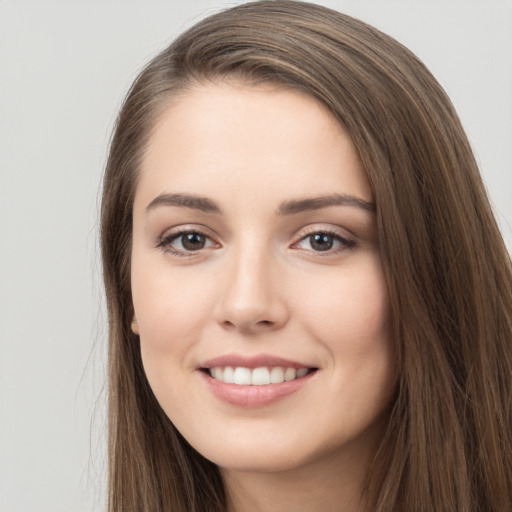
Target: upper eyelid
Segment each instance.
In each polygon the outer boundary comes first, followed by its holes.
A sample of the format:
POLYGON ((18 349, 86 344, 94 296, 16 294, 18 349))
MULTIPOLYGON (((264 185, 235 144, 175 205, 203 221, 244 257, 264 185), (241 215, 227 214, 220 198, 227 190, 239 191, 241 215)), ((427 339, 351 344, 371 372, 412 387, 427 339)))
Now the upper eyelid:
POLYGON ((355 241, 351 238, 345 236, 335 232, 325 230, 321 231, 322 230, 317 230, 300 237, 297 241, 293 242, 292 247, 297 245, 302 242, 306 240, 310 237, 315 234, 325 234, 332 237, 337 240, 343 244, 347 246, 355 246, 355 241))
POLYGON ((320 233, 326 234, 333 237, 340 243, 341 247, 324 251, 315 251, 312 249, 303 249, 307 252, 312 252, 319 257, 333 257, 346 250, 355 248, 358 244, 357 237, 348 230, 337 226, 321 227, 317 225, 310 225, 297 233, 297 239, 292 243, 290 247, 299 250, 300 248, 296 246, 308 239, 312 235, 320 233))
POLYGON ((342 228, 338 226, 331 226, 323 227, 316 225, 310 225, 312 226, 307 226, 297 231, 298 240, 302 240, 312 234, 319 233, 325 233, 337 236, 343 239, 349 239, 356 238, 356 235, 346 228, 342 228))
POLYGON ((192 224, 188 225, 180 225, 168 228, 162 231, 160 235, 157 236, 157 240, 162 240, 166 238, 173 237, 178 237, 183 234, 188 233, 198 233, 216 241, 216 237, 212 233, 210 229, 202 225, 197 225, 192 224))

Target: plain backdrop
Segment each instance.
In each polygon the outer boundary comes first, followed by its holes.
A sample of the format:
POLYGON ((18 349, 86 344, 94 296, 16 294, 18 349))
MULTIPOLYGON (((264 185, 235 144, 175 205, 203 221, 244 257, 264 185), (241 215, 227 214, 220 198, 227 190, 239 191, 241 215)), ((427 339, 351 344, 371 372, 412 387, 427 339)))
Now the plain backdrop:
MULTIPOLYGON (((97 238, 99 190, 110 134, 120 102, 141 66, 183 30, 205 15, 239 2, 199 0, 178 1, 0 0, 0 512, 88 512, 104 510, 105 464, 105 365, 106 339, 97 238)), ((397 38, 420 56, 447 90, 459 112, 471 140, 508 246, 512 246, 512 0, 334 0, 319 2, 365 20, 397 38)))

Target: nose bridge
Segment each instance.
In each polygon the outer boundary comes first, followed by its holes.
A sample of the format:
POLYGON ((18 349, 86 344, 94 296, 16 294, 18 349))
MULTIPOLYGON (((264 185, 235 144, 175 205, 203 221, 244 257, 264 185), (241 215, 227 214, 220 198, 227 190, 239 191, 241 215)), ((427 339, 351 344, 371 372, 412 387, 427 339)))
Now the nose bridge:
POLYGON ((219 320, 226 326, 236 327, 241 330, 246 331, 276 328, 284 324, 287 317, 286 306, 281 299, 279 292, 279 285, 276 281, 277 275, 277 260, 271 248, 254 237, 248 237, 235 245, 226 263, 225 287, 223 287, 223 295, 221 299, 219 320))

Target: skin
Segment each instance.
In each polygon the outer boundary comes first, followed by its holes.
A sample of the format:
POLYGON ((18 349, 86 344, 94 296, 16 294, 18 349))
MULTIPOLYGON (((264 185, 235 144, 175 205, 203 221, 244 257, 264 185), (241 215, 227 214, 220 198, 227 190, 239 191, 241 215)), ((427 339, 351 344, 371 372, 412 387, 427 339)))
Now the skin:
POLYGON ((374 212, 359 205, 333 205, 285 214, 277 212, 283 202, 320 196, 349 195, 371 204, 374 199, 361 162, 348 135, 327 110, 307 95, 282 89, 223 82, 197 86, 188 90, 163 112, 151 136, 141 169, 133 210, 132 285, 136 333, 140 335, 143 364, 150 384, 164 411, 193 447, 220 467, 228 491, 230 511, 365 511, 360 488, 385 426, 396 379, 388 293, 380 259, 374 212), (272 354, 318 369, 298 391, 264 407, 242 407, 227 403, 211 393, 198 366, 207 359, 227 354, 251 355, 272 354), (223 212, 203 211, 183 205, 151 204, 159 195, 176 193, 207 197, 223 212), (185 251, 178 232, 187 230, 205 233, 203 249, 185 251), (312 233, 327 233, 333 248, 321 251, 312 242, 312 233))

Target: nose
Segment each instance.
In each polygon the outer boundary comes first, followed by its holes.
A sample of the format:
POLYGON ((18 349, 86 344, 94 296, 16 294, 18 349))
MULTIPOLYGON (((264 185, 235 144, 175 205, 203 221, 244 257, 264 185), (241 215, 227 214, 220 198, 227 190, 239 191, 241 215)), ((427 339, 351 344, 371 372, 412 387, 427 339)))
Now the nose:
POLYGON ((258 253, 254 250, 248 250, 243 253, 241 251, 226 262, 222 295, 217 305, 217 320, 222 327, 229 330, 235 330, 248 334, 253 334, 271 331, 281 328, 287 323, 289 316, 287 305, 284 296, 284 292, 277 279, 278 270, 275 262, 270 255, 258 253))

